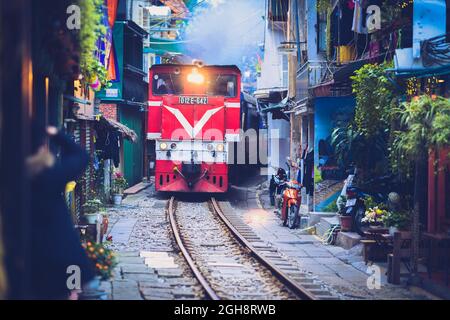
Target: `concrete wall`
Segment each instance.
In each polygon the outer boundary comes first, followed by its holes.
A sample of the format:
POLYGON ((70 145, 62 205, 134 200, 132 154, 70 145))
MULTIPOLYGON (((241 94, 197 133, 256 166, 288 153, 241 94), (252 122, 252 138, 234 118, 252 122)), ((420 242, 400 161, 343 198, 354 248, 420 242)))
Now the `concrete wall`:
MULTIPOLYGON (((282 56, 278 51, 278 47, 282 41, 286 41, 284 32, 270 21, 266 19, 264 47, 264 54, 260 77, 257 81, 257 89, 283 88, 282 69, 282 56)), ((273 167, 285 166, 285 161, 290 152, 290 123, 285 120, 273 120, 270 112, 267 121, 269 130, 268 135, 268 168, 269 178, 273 171, 273 167)))
POLYGON ((268 150, 269 158, 268 156, 269 175, 273 172, 274 168, 282 167, 287 169, 285 163, 287 158, 290 154, 290 123, 285 120, 273 120, 271 114, 268 114, 268 121, 269 135, 268 150))
POLYGON ((266 29, 264 47, 264 54, 262 66, 261 71, 261 75, 257 81, 257 89, 276 88, 282 88, 282 74, 281 70, 282 58, 277 49, 280 44, 280 42, 285 41, 283 32, 280 30, 271 28, 270 22, 266 21, 266 29))

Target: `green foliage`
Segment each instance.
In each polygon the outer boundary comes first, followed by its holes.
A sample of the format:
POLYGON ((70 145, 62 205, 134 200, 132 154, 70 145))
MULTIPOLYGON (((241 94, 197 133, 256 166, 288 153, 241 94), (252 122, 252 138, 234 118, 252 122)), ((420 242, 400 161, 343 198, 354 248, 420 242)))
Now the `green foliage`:
POLYGON ((383 222, 386 227, 396 227, 401 230, 405 230, 408 229, 411 223, 411 216, 409 212, 407 211, 389 211, 387 215, 383 217, 383 222))
POLYGON ((371 196, 368 196, 364 197, 364 203, 367 209, 368 208, 372 208, 377 207, 382 209, 386 209, 386 208, 385 204, 374 201, 376 200, 371 196))
POLYGON ((405 165, 428 152, 429 148, 434 147, 441 147, 450 145, 450 102, 447 98, 439 97, 433 98, 424 94, 408 103, 403 104, 393 110, 393 114, 400 118, 401 129, 394 133, 394 139, 391 152, 391 160, 395 169, 402 171, 400 165, 405 165))
POLYGON ((323 13, 327 12, 328 9, 331 8, 331 1, 329 0, 317 0, 317 10, 319 13, 323 13))
POLYGON ((102 12, 103 0, 79 0, 78 5, 80 6, 81 14, 81 29, 79 34, 80 48, 81 53, 80 56, 80 68, 85 80, 89 82, 94 80, 96 75, 103 87, 108 85, 108 81, 106 77, 107 72, 104 66, 100 64, 96 55, 97 48, 96 43, 99 38, 104 36, 106 32, 106 28, 102 23, 103 12, 102 12))
POLYGON ((339 213, 342 214, 343 214, 344 209, 345 209, 347 198, 345 195, 340 195, 337 200, 336 203, 337 208, 339 213))
POLYGON ((359 162, 359 157, 365 146, 363 142, 363 136, 358 132, 354 129, 353 125, 349 124, 349 125, 342 127, 335 128, 332 132, 331 137, 331 144, 335 150, 335 155, 338 162, 340 166, 344 167, 348 167, 352 162, 359 162))
POLYGON ((385 71, 390 65, 386 63, 381 64, 367 64, 355 71, 355 75, 351 77, 353 90, 356 96, 356 102, 355 119, 356 131, 368 138, 372 138, 389 129, 391 116, 390 112, 394 99, 394 90, 393 86, 386 76, 385 71))
POLYGON ((93 75, 94 73, 97 77, 102 86, 103 87, 108 88, 112 85, 108 78, 108 72, 106 68, 98 61, 97 60, 97 64, 94 65, 92 69, 93 75))
POLYGON ((332 58, 332 51, 333 53, 332 46, 331 27, 331 16, 332 12, 331 9, 328 9, 327 12, 327 16, 326 35, 326 44, 327 56, 328 60, 331 60, 332 58))
POLYGON ((338 207, 336 203, 336 201, 333 201, 325 207, 323 208, 323 212, 338 212, 338 207))
POLYGON ((88 256, 91 260, 95 266, 96 275, 100 277, 104 281, 112 278, 114 269, 118 263, 115 253, 109 248, 109 242, 97 243, 92 241, 88 241, 82 245, 86 252, 88 256))
POLYGON ((323 181, 322 174, 321 176, 321 171, 316 167, 314 167, 314 183, 319 183, 323 181))
POLYGON ((87 201, 86 202, 86 203, 82 205, 84 215, 85 214, 91 214, 96 213, 100 211, 103 211, 104 209, 103 203, 98 199, 91 199, 87 201))
POLYGON ((127 188, 128 184, 122 173, 118 172, 114 174, 113 185, 113 193, 120 194, 122 194, 125 189, 127 188))
POLYGON ((354 163, 361 171, 362 177, 367 178, 380 174, 384 174, 386 170, 388 158, 388 143, 390 136, 390 130, 392 119, 391 108, 396 101, 393 86, 386 76, 385 71, 390 65, 386 63, 381 64, 367 64, 355 72, 355 75, 351 77, 353 90, 356 98, 356 103, 355 116, 353 122, 345 126, 334 129, 331 136, 331 143, 335 150, 337 160, 340 166, 346 167, 354 163))
POLYGON ((389 0, 385 0, 382 5, 381 8, 381 25, 383 26, 387 26, 391 24, 397 20, 401 17, 401 10, 402 12, 401 6, 397 3, 393 2, 389 0))

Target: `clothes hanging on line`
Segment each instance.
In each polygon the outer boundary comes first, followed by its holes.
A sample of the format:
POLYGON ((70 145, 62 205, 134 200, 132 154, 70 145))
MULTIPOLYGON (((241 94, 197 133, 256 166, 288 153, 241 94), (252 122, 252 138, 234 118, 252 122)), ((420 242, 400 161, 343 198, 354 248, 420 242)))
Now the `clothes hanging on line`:
POLYGON ((101 159, 106 160, 110 159, 113 161, 115 168, 119 167, 120 161, 120 133, 116 130, 97 130, 98 137, 96 143, 96 149, 100 151, 99 156, 101 159))

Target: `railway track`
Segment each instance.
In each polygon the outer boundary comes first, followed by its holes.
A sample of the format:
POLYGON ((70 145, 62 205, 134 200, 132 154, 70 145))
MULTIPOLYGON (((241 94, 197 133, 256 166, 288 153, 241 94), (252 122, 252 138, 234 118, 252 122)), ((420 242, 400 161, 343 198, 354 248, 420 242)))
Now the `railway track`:
POLYGON ((327 288, 286 259, 274 248, 266 244, 231 210, 223 210, 224 203, 220 203, 212 197, 207 203, 194 203, 178 202, 173 196, 169 201, 168 211, 170 222, 176 242, 193 273, 204 289, 207 298, 214 300, 225 299, 300 299, 304 300, 337 299, 327 288))

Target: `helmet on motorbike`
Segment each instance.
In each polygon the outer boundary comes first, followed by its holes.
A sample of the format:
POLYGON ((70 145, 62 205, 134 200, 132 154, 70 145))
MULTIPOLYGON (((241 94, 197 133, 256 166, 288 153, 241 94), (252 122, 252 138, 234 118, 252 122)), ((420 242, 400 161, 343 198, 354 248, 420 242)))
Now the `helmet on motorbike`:
POLYGON ((278 168, 277 173, 276 175, 281 178, 282 176, 283 178, 287 176, 286 171, 282 168, 278 168))

